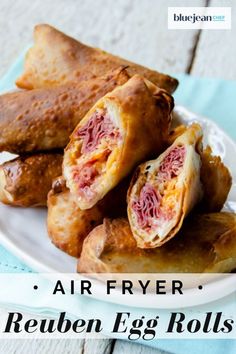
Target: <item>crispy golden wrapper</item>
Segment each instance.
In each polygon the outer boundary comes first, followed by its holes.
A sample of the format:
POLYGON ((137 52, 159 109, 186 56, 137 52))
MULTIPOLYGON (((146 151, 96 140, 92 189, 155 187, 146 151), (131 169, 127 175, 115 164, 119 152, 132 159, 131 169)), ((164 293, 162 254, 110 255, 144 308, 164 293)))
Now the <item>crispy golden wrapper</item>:
POLYGON ((99 100, 85 116, 75 129, 65 150, 63 165, 63 175, 71 192, 76 195, 78 204, 81 209, 89 209, 99 201, 125 177, 129 174, 138 163, 153 155, 160 153, 163 149, 168 132, 173 104, 173 98, 165 91, 147 83, 142 77, 135 75, 128 82, 109 93, 99 100))
POLYGON ((236 268, 236 215, 231 213, 212 213, 192 216, 185 220, 184 224, 177 236, 162 247, 148 250, 137 248, 135 239, 134 239, 127 219, 105 220, 103 224, 96 227, 84 241, 81 257, 78 262, 78 272, 85 273, 201 273, 205 272, 214 273, 230 272, 236 268))
POLYGON ((116 87, 125 83, 130 78, 124 68, 121 67, 103 77, 96 78, 77 84, 66 84, 56 88, 40 89, 28 91, 20 91, 12 93, 8 93, 0 96, 0 151, 7 151, 18 154, 28 152, 48 150, 56 148, 64 148, 69 141, 69 137, 75 127, 80 121, 91 107, 95 104, 97 100, 116 87))
POLYGON ((128 61, 96 48, 89 47, 46 24, 36 25, 34 32, 34 38, 35 44, 28 52, 26 56, 24 72, 18 79, 16 83, 18 87, 29 89, 38 88, 42 88, 56 86, 69 82, 76 82, 105 74, 109 71, 117 68, 122 65, 129 66, 128 72, 131 76, 138 73, 151 81, 158 86, 165 89, 170 93, 174 91, 178 84, 177 80, 169 76, 128 61))
POLYGON ((59 248, 70 255, 75 257, 79 257, 82 249, 83 240, 94 227, 102 222, 104 216, 102 208, 97 205, 88 210, 82 211, 75 202, 74 197, 66 187, 62 178, 61 178, 53 182, 53 188, 48 195, 48 211, 47 224, 49 236, 54 244, 59 248))
POLYGON ((138 167, 131 182, 127 198, 128 202, 128 216, 132 231, 139 248, 152 248, 159 247, 176 235, 182 225, 184 219, 188 214, 200 200, 203 194, 200 178, 201 163, 200 150, 201 152, 202 130, 199 124, 191 124, 183 134, 179 136, 169 148, 160 155, 157 159, 145 162, 138 167))
MULTIPOLYGON (((203 198, 198 207, 198 211, 207 213, 212 212, 216 212, 220 211, 223 207, 228 195, 232 185, 232 178, 229 170, 224 164, 220 157, 213 155, 212 150, 210 146, 206 146, 206 148, 201 151, 201 168, 200 177, 202 184, 204 192, 203 198)), ((177 138, 187 130, 187 126, 181 125, 171 131, 167 139, 167 145, 171 145, 177 138)))
POLYGON ((90 209, 85 210, 81 210, 76 203, 75 197, 66 186, 63 177, 59 177, 53 182, 53 186, 48 195, 48 215, 47 219, 48 231, 49 236, 54 244, 59 248, 70 255, 78 258, 81 252, 84 239, 95 226, 101 224, 104 217, 117 217, 126 214, 126 195, 128 187, 128 180, 125 181, 107 195, 105 198, 90 209))
POLYGON ((15 158, 16 159, 3 163, 0 167, 0 201, 6 204, 13 206, 29 207, 36 206, 46 206, 47 202, 47 194, 51 188, 53 179, 60 175, 62 170, 62 153, 39 153, 34 155, 15 158))
POLYGON ((227 167, 222 162, 220 157, 212 155, 211 147, 207 146, 207 148, 202 152, 201 159, 202 163, 201 170, 201 179, 204 191, 204 196, 202 201, 199 207, 202 211, 209 212, 216 212, 222 210, 223 206, 226 201, 228 194, 232 185, 232 178, 230 173, 227 167))

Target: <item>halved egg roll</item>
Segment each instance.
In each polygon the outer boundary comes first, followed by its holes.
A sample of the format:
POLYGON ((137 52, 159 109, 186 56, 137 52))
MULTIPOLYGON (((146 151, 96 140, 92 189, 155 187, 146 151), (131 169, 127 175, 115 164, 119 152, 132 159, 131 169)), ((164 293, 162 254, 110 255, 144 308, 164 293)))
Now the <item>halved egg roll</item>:
POLYGON ((76 203, 75 196, 71 194, 65 183, 64 177, 58 177, 53 183, 52 189, 48 195, 48 212, 47 223, 49 236, 54 244, 59 248, 70 255, 78 258, 81 252, 84 239, 95 226, 102 223, 104 217, 116 217, 124 215, 126 208, 126 195, 128 187, 128 181, 126 181, 111 191, 105 198, 90 209, 85 210, 81 210, 76 203))
POLYGON ((149 161, 139 166, 134 175, 128 193, 128 216, 132 231, 139 248, 152 248, 161 246, 175 235, 182 225, 184 219, 196 204, 200 201, 203 193, 200 178, 201 163, 200 150, 201 152, 202 130, 199 124, 192 124, 183 134, 179 136, 171 146, 155 160, 149 161))
POLYGON ((96 227, 85 240, 80 258, 78 262, 78 272, 85 273, 196 273, 217 273, 230 272, 236 269, 236 214, 230 213, 212 213, 192 216, 186 219, 181 229, 176 237, 161 247, 153 249, 141 249, 137 247, 136 242, 133 236, 127 219, 104 220, 103 224, 96 227))
POLYGON ((34 32, 34 38, 35 44, 28 52, 25 60, 24 73, 17 79, 16 83, 18 87, 29 89, 50 87, 54 86, 58 86, 68 82, 77 82, 97 76, 105 75, 109 71, 117 68, 122 65, 129 66, 128 72, 132 76, 135 74, 140 74, 158 86, 165 89, 170 93, 174 91, 178 84, 177 80, 169 76, 147 68, 110 54, 100 49, 90 47, 68 36, 54 28, 46 24, 36 25, 34 32))
POLYGON ((51 188, 53 179, 60 175, 62 171, 62 153, 37 153, 39 154, 18 157, 10 161, 8 161, 0 165, 0 201, 6 204, 13 206, 29 207, 36 206, 47 206, 47 195, 51 188))
POLYGON ((5 94, 0 97, 0 151, 6 151, 18 154, 28 152, 48 150, 56 148, 64 148, 67 144, 71 133, 90 108, 95 104, 97 100, 116 87, 125 83, 130 78, 124 68, 120 67, 115 71, 111 72, 104 77, 96 78, 77 84, 67 84, 56 88, 40 89, 28 91, 21 91, 5 94))
POLYGON ((77 196, 78 206, 82 209, 87 209, 92 207, 100 200, 126 176, 130 173, 137 164, 156 153, 160 153, 163 149, 165 140, 167 136, 170 120, 170 114, 173 107, 173 98, 165 91, 145 81, 142 77, 135 75, 125 84, 117 88, 112 92, 106 95, 96 103, 74 130, 69 143, 65 150, 63 165, 63 175, 71 192, 77 196))
MULTIPOLYGON (((206 146, 200 153, 201 157, 201 165, 200 178, 202 183, 203 191, 204 191, 202 200, 198 206, 198 211, 207 213, 212 212, 216 212, 220 211, 223 207, 227 199, 230 190, 232 185, 232 178, 229 170, 224 164, 220 157, 214 155, 210 146, 206 146)), ((181 125, 171 131, 167 140, 168 140, 168 145, 172 145, 174 141, 187 130, 187 126, 181 125)))

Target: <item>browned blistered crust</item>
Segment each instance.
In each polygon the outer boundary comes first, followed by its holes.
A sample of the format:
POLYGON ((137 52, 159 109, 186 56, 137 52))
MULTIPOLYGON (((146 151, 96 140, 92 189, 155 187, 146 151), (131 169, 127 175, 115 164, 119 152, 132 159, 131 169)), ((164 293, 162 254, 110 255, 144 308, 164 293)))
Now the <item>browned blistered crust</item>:
POLYGON ((138 73, 154 83, 158 86, 165 89, 170 93, 174 91, 178 84, 177 80, 169 76, 147 68, 110 54, 99 49, 90 47, 68 36, 54 28, 46 24, 40 24, 35 27, 34 32, 34 38, 35 44, 27 53, 25 61, 24 73, 17 79, 16 83, 18 87, 29 89, 56 86, 69 82, 77 82, 106 74, 110 70, 116 69, 121 65, 129 66, 128 72, 131 76, 138 73))
POLYGON ((229 272, 236 268, 236 215, 232 213, 214 213, 210 214, 194 215, 185 220, 184 225, 174 239, 171 240, 166 244, 159 248, 148 250, 138 249, 130 229, 128 219, 105 220, 103 224, 95 228, 85 240, 80 260, 78 262, 78 271, 84 273, 97 273, 101 272, 122 273, 172 273, 229 272))
POLYGON ((116 87, 126 82, 130 78, 124 68, 120 67, 115 71, 110 73, 103 77, 97 78, 78 84, 66 84, 60 87, 10 93, 0 96, 0 151, 7 151, 15 153, 22 153, 36 151, 48 150, 56 148, 64 148, 68 142, 70 134, 78 123, 97 100, 116 87))
POLYGON ((84 239, 94 227, 102 223, 104 216, 117 217, 126 214, 126 196, 129 180, 124 181, 107 195, 103 200, 96 204, 93 208, 85 210, 81 210, 76 203, 75 197, 66 186, 65 180, 61 176, 53 182, 52 190, 48 193, 48 210, 47 223, 49 236, 54 244, 59 248, 70 255, 78 258, 81 252, 84 239))
POLYGON ((28 207, 33 206, 46 206, 47 202, 47 194, 51 188, 53 179, 61 174, 62 166, 62 153, 39 153, 31 156, 22 156, 8 162, 3 163, 0 167, 0 200, 4 203, 14 206, 28 207))
POLYGON ((66 187, 62 178, 61 178, 54 181, 52 190, 48 193, 48 209, 47 224, 49 236, 54 244, 59 248, 70 255, 75 257, 79 257, 82 249, 83 240, 94 227, 102 222, 103 218, 103 210, 98 205, 88 210, 84 211, 80 210, 77 205, 73 196, 66 187))
POLYGON ((209 145, 203 152, 201 156, 202 165, 201 170, 201 179, 204 190, 204 196, 201 204, 200 209, 206 212, 213 212, 220 211, 225 203, 232 184, 232 178, 230 173, 227 167, 222 162, 220 157, 212 155, 211 147, 210 149, 209 145))

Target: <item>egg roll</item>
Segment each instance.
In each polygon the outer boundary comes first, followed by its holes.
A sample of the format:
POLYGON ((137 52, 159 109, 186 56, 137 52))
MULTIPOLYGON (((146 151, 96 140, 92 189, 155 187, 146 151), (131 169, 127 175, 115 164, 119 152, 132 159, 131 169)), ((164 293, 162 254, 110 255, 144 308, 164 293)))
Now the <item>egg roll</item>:
POLYGON ((26 207, 47 206, 47 195, 51 188, 53 179, 60 175, 62 171, 62 153, 37 153, 39 154, 22 156, 6 162, 0 165, 0 202, 13 206, 26 207))
MULTIPOLYGON (((211 147, 208 145, 200 152, 201 158, 201 165, 200 178, 202 183, 203 191, 204 191, 202 200, 197 207, 199 212, 205 212, 205 213, 221 211, 227 199, 230 190, 232 185, 232 177, 228 168, 224 164, 220 156, 217 156, 213 154, 211 147)), ((172 145, 174 141, 187 130, 187 126, 181 125, 170 131, 167 145, 172 145)))
POLYGON ((179 136, 171 146, 155 160, 145 162, 137 168, 131 183, 128 193, 128 216, 132 231, 139 248, 152 248, 159 247, 176 235, 176 234, 181 227, 184 219, 187 215, 200 200, 203 194, 200 178, 201 162, 200 152, 202 148, 202 130, 199 124, 192 124, 183 134, 179 136))
POLYGON ((201 167, 201 179, 203 187, 204 193, 203 198, 199 206, 199 210, 206 212, 215 212, 220 211, 223 207, 228 195, 232 185, 232 178, 229 170, 224 164, 219 156, 214 156, 209 145, 203 151, 201 155, 202 166, 201 167))
POLYGON ((76 203, 75 196, 71 194, 65 183, 64 177, 58 177, 53 183, 52 189, 48 195, 48 213, 47 220, 48 234, 55 246, 72 256, 78 258, 81 252, 84 239, 96 225, 102 224, 104 217, 112 217, 125 216, 126 206, 126 195, 128 187, 128 180, 123 182, 109 193, 105 198, 90 209, 85 210, 81 210, 76 203))
POLYGON ((153 249, 144 249, 138 248, 132 233, 127 219, 105 219, 102 225, 96 226, 85 240, 80 258, 78 262, 77 271, 83 273, 193 273, 220 273, 233 271, 236 267, 236 213, 221 213, 215 213, 196 215, 187 218, 177 236, 161 247, 153 249))
POLYGON ((18 154, 30 152, 49 150, 57 148, 64 148, 67 144, 71 133, 90 108, 95 104, 97 100, 116 87, 125 83, 129 77, 123 66, 109 73, 103 77, 95 78, 79 84, 66 84, 55 88, 39 89, 9 93, 0 96, 0 128, 1 132, 0 139, 0 151, 6 151, 18 154))
POLYGON ((83 211, 78 207, 74 197, 66 187, 62 178, 61 178, 54 181, 52 190, 48 193, 48 206, 47 227, 49 236, 54 244, 60 249, 72 256, 79 257, 81 252, 83 241, 90 231, 97 225, 102 223, 104 215, 102 209, 97 205, 90 209, 83 211))
POLYGON ((177 80, 169 76, 147 68, 110 54, 100 49, 90 47, 68 36, 54 28, 46 24, 36 25, 34 32, 34 46, 27 52, 25 60, 24 71, 22 75, 17 79, 16 84, 18 87, 27 89, 42 88, 55 86, 59 86, 68 82, 78 82, 98 76, 104 75, 109 71, 117 68, 122 65, 129 66, 128 72, 132 76, 135 74, 140 74, 158 86, 165 89, 170 93, 174 91, 178 84, 177 80))
POLYGON ((100 200, 126 176, 130 173, 136 165, 153 154, 161 152, 167 135, 171 117, 170 114, 173 107, 173 98, 165 91, 147 83, 141 76, 135 75, 126 83, 106 95, 96 103, 77 126, 71 136, 70 141, 65 150, 63 162, 63 175, 71 192, 77 196, 77 202, 79 207, 84 210, 92 207, 100 200))

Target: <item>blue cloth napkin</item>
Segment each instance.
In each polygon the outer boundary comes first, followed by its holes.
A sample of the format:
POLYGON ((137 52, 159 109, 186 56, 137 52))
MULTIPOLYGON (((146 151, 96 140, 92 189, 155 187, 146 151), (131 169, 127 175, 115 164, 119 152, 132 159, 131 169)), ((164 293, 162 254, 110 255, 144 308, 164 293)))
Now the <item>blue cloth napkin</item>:
POLYGON ((235 126, 236 118, 235 102, 236 98, 236 81, 207 78, 201 78, 183 74, 176 75, 180 82, 177 90, 174 95, 176 103, 184 106, 193 112, 206 117, 212 120, 220 126, 227 133, 234 139, 236 140, 236 130, 235 126))
MULTIPOLYGON (((203 78, 198 78, 183 74, 176 75, 180 82, 180 85, 175 94, 176 103, 184 106, 195 113, 208 117, 220 125, 232 138, 236 139, 236 132, 235 125, 236 115, 234 107, 236 96, 236 82, 203 78)), ((236 340, 185 340, 155 340, 148 343, 140 341, 138 342, 143 344, 177 354, 197 354, 201 351, 201 354, 219 354, 223 353, 232 354, 236 353, 236 340)), ((108 318, 114 305, 92 299, 78 296, 67 302, 64 297, 65 307, 70 314, 74 315, 83 313, 87 307, 94 309, 94 313, 101 312, 106 313, 108 318)), ((28 299, 25 292, 25 303, 18 304, 18 308, 33 313, 55 315, 60 309, 56 307, 56 304, 50 304, 46 307, 40 303, 40 299, 45 299, 48 290, 45 282, 45 289, 40 288, 40 291, 35 298, 28 299), (27 306, 30 302, 31 306, 27 306)), ((32 272, 32 270, 19 259, 7 251, 4 247, 0 246, 0 273, 23 272, 32 272)), ((24 52, 0 82, 0 92, 9 90, 13 88, 15 79, 22 72, 24 52)), ((235 309, 235 296, 225 299, 225 306, 231 306, 235 309)), ((152 310, 142 309, 136 309, 137 316, 146 313, 151 314, 152 310)), ((4 305, 9 305, 9 299, 3 299, 1 295, 0 301, 4 305)), ((117 311, 126 311, 126 307, 117 305, 117 311)), ((11 304, 17 306, 17 297, 11 304)))

